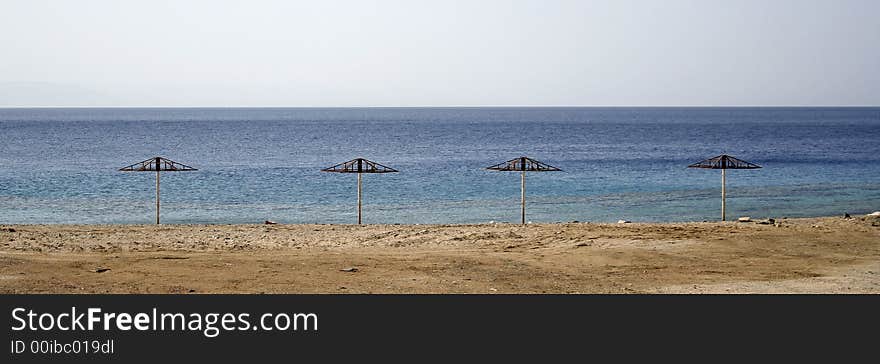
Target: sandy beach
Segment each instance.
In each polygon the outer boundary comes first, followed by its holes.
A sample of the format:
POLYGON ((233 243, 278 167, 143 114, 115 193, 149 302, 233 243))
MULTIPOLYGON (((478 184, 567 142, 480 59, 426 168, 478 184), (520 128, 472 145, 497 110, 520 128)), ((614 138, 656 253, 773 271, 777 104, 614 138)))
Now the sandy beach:
POLYGON ((0 293, 530 293, 880 293, 880 219, 855 215, 851 220, 840 217, 784 219, 771 223, 656 223, 608 224, 578 223, 518 225, 508 224, 449 225, 12 225, 0 226, 0 293))

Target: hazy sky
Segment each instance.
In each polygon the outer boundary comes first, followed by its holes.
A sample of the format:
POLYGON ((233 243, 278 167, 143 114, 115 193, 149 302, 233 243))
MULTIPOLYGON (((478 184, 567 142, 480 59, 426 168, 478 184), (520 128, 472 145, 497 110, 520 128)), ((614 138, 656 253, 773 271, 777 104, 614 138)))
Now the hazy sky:
POLYGON ((336 1, 252 0, 246 1, 0 0, 0 106, 400 106, 559 105, 591 106, 754 105, 880 105, 880 1, 749 1, 743 0, 609 1, 336 1))

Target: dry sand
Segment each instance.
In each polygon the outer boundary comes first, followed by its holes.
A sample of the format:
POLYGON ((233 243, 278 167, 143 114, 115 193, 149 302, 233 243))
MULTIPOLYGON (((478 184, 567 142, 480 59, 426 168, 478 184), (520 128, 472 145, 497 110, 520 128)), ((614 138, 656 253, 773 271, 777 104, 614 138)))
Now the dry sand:
POLYGON ((461 225, 192 225, 137 226, 127 225, 0 225, 0 292, 5 293, 880 293, 880 219, 859 217, 851 219, 837 218, 783 219, 774 224, 740 223, 596 224, 582 223, 518 225, 506 224, 461 225))

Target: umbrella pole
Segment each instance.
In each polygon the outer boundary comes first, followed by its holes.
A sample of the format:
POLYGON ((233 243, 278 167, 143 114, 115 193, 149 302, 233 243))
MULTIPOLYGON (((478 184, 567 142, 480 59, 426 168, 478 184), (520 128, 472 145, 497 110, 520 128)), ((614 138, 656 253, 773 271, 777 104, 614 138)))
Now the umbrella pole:
POLYGON ((156 174, 156 224, 160 224, 160 173, 157 169, 156 174))
POLYGON ((525 179, 526 175, 525 171, 522 171, 521 174, 521 225, 525 225, 526 221, 525 216, 525 212, 526 204, 525 200, 526 192, 526 188, 525 179))
POLYGON ((357 177, 358 175, 357 184, 357 201, 358 221, 359 226, 362 222, 361 214, 362 210, 362 174, 358 172, 357 177))
POLYGON ((722 221, 726 221, 726 182, 725 169, 722 169, 721 172, 722 181, 721 196, 721 215, 722 221))

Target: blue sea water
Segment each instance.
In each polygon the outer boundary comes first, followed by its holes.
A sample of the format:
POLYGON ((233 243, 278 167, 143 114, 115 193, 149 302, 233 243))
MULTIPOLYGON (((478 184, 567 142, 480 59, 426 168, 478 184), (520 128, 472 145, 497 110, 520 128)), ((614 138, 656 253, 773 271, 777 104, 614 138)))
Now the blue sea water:
POLYGON ((728 170, 728 216, 789 217, 866 213, 880 209, 880 108, 108 108, 32 109, 0 109, 0 223, 152 223, 154 218, 154 173, 119 173, 118 168, 158 155, 199 168, 195 171, 162 174, 162 218, 165 223, 259 223, 267 219, 284 223, 352 223, 356 221, 356 174, 319 173, 319 169, 360 156, 396 168, 401 173, 364 175, 364 222, 369 223, 474 223, 519 220, 519 174, 488 171, 483 168, 524 154, 560 168, 564 171, 527 174, 528 220, 536 222, 578 221, 700 221, 720 218, 720 171, 685 168, 688 164, 724 153, 762 165, 762 170, 728 170))

